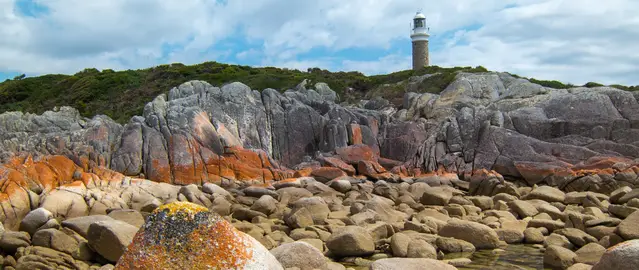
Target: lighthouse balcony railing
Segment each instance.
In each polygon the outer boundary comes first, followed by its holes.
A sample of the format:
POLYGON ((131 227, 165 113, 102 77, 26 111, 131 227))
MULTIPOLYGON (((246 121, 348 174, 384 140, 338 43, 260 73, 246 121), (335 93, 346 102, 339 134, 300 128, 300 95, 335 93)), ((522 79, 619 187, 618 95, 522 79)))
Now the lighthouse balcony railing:
POLYGON ((416 28, 411 30, 411 35, 428 35, 428 29, 426 28, 416 28))

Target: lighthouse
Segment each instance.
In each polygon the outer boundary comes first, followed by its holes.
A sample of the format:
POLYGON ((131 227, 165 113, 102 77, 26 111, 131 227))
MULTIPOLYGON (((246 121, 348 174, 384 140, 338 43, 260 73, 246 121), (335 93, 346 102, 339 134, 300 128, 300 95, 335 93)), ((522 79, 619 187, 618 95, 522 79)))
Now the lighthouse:
POLYGON ((412 47, 412 52, 413 70, 417 70, 429 65, 428 38, 429 38, 428 29, 426 26, 426 18, 421 12, 417 12, 413 20, 413 25, 411 33, 412 47))

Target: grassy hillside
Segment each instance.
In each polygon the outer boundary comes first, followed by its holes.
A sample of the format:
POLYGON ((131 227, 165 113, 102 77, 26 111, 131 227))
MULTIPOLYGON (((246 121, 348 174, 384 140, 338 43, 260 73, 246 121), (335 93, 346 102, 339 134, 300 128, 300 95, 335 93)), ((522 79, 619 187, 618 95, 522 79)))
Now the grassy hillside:
MULTIPOLYGON (((134 115, 140 115, 145 104, 161 93, 166 93, 169 89, 189 80, 204 80, 216 86, 235 81, 240 81, 257 90, 272 88, 282 91, 292 88, 304 79, 309 79, 313 84, 320 81, 325 82, 342 97, 342 101, 354 101, 365 96, 378 95, 391 100, 401 98, 404 92, 402 87, 387 87, 416 75, 437 74, 424 80, 419 87, 420 92, 439 93, 454 79, 456 72, 486 72, 484 67, 464 67, 446 68, 431 66, 418 71, 408 70, 382 75, 366 76, 358 72, 332 72, 315 68, 305 71, 283 69, 270 67, 254 68, 248 66, 230 65, 214 62, 207 62, 188 66, 181 64, 163 65, 146 69, 121 71, 86 69, 73 75, 49 75, 27 78, 22 76, 0 83, 0 112, 17 110, 25 112, 41 113, 54 107, 67 105, 77 108, 82 115, 89 117, 98 114, 105 114, 122 123, 126 122, 134 115), (347 87, 355 90, 346 92, 347 87)), ((557 88, 568 87, 557 81, 541 81, 530 79, 540 84, 557 88)), ((626 90, 635 90, 636 87, 618 86, 626 90)))

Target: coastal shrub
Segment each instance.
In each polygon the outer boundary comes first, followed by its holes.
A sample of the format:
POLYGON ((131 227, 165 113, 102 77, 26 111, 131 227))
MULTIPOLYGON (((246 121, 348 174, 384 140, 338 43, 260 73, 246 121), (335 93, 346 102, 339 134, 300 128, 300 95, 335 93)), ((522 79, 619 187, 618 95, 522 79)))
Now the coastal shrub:
MULTIPOLYGON (((427 66, 418 70, 405 70, 387 74, 367 76, 357 71, 335 72, 315 67, 302 71, 295 69, 284 69, 273 67, 253 67, 242 65, 232 65, 215 62, 206 62, 195 65, 186 65, 179 63, 166 64, 144 69, 115 71, 111 69, 86 68, 72 75, 52 74, 34 77, 18 76, 0 83, 0 112, 19 110, 24 112, 41 113, 56 106, 72 106, 78 109, 83 116, 91 117, 97 114, 104 114, 121 123, 125 123, 134 115, 140 115, 145 104, 160 94, 166 93, 173 87, 190 80, 203 80, 215 86, 221 86, 229 82, 239 81, 258 91, 268 88, 272 88, 282 92, 295 86, 305 79, 310 80, 309 89, 317 82, 325 82, 340 96, 342 101, 353 102, 364 97, 380 96, 400 103, 406 88, 403 82, 413 76, 435 74, 423 80, 418 87, 418 92, 441 93, 455 78, 456 74, 460 72, 474 73, 489 72, 485 67, 453 67, 427 66)), ((557 81, 530 80, 536 83, 553 88, 566 88, 570 86, 557 81)), ((613 86, 624 90, 635 91, 637 87, 613 86)))
POLYGON ((604 85, 594 82, 589 82, 585 84, 582 86, 590 88, 595 87, 599 87, 604 86, 604 85))

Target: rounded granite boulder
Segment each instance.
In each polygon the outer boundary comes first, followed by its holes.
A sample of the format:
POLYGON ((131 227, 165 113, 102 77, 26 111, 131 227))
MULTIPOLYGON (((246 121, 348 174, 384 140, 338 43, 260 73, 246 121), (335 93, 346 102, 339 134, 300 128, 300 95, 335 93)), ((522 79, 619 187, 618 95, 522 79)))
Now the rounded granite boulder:
POLYGON ((284 269, 273 255, 262 245, 252 237, 238 230, 231 224, 215 213, 202 206, 193 203, 176 201, 159 207, 148 217, 145 223, 140 229, 127 249, 114 268, 119 270, 130 269, 284 269))

